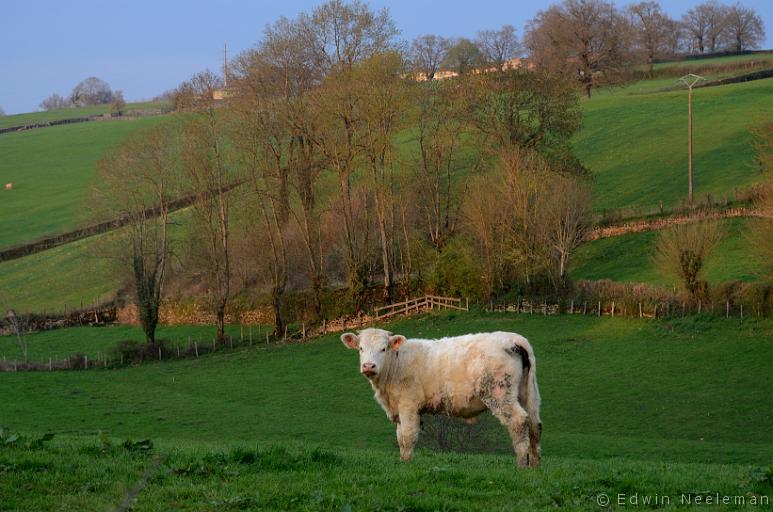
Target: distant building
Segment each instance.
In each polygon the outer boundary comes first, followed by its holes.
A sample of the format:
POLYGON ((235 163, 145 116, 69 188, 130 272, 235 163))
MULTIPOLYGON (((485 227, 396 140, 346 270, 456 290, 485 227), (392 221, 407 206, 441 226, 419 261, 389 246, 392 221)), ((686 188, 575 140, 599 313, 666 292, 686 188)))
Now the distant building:
MULTIPOLYGON (((526 69, 530 70, 535 68, 534 63, 525 58, 514 58, 505 62, 503 66, 503 70, 526 69)), ((442 70, 435 73, 433 79, 436 80, 444 80, 458 76, 458 72, 451 70, 442 70)), ((420 72, 412 74, 416 81, 426 81, 427 77, 425 73, 420 72)), ((476 69, 472 71, 474 73, 496 71, 496 67, 490 67, 488 68, 476 69)))

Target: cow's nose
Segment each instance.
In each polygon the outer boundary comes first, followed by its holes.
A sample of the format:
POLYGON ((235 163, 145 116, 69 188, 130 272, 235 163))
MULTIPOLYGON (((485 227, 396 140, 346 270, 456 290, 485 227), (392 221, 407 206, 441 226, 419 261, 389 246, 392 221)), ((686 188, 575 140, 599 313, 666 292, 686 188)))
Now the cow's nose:
POLYGON ((377 366, 373 363, 363 363, 362 366, 362 372, 365 373, 370 373, 375 372, 377 366))

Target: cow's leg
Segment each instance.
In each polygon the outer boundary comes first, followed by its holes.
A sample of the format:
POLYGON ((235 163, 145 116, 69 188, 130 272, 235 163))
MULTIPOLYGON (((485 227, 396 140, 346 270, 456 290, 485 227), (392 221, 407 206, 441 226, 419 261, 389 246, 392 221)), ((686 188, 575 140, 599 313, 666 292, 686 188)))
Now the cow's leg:
POLYGON ((420 427, 420 415, 415 411, 401 411, 399 415, 400 420, 397 426, 397 438, 400 451, 400 456, 403 461, 409 461, 412 459, 414 447, 417 440, 420 427))
POLYGON ((533 421, 530 417, 529 426, 530 449, 529 454, 529 464, 533 467, 539 467, 541 460, 541 450, 540 445, 542 429, 542 423, 533 421))
POLYGON ((521 405, 515 401, 510 399, 500 399, 493 397, 481 397, 482 401, 486 404, 492 413, 508 430, 511 436, 513 445, 516 455, 516 459, 518 467, 526 467, 530 465, 530 435, 528 415, 521 405))

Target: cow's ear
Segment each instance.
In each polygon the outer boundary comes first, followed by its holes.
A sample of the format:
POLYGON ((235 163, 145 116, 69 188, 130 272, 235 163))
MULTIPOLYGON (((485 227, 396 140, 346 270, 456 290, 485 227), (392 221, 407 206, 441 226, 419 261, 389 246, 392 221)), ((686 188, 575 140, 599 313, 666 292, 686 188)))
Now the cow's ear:
POLYGON ((406 341, 405 337, 401 335, 394 335, 389 338, 389 343, 391 350, 395 350, 399 349, 402 344, 406 341))
POLYGON ((355 349, 359 348, 359 339, 357 335, 353 333, 344 333, 340 338, 345 346, 351 349, 355 349))

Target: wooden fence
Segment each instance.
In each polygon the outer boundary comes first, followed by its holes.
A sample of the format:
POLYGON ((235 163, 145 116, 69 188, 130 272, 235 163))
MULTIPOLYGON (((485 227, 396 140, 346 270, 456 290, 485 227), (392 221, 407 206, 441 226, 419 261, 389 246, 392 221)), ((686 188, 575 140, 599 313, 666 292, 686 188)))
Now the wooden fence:
POLYGON ((426 295, 405 301, 384 306, 374 309, 373 319, 377 321, 382 320, 397 315, 414 313, 427 310, 440 309, 451 309, 465 311, 469 311, 469 301, 465 300, 463 305, 462 299, 458 298, 426 295))

